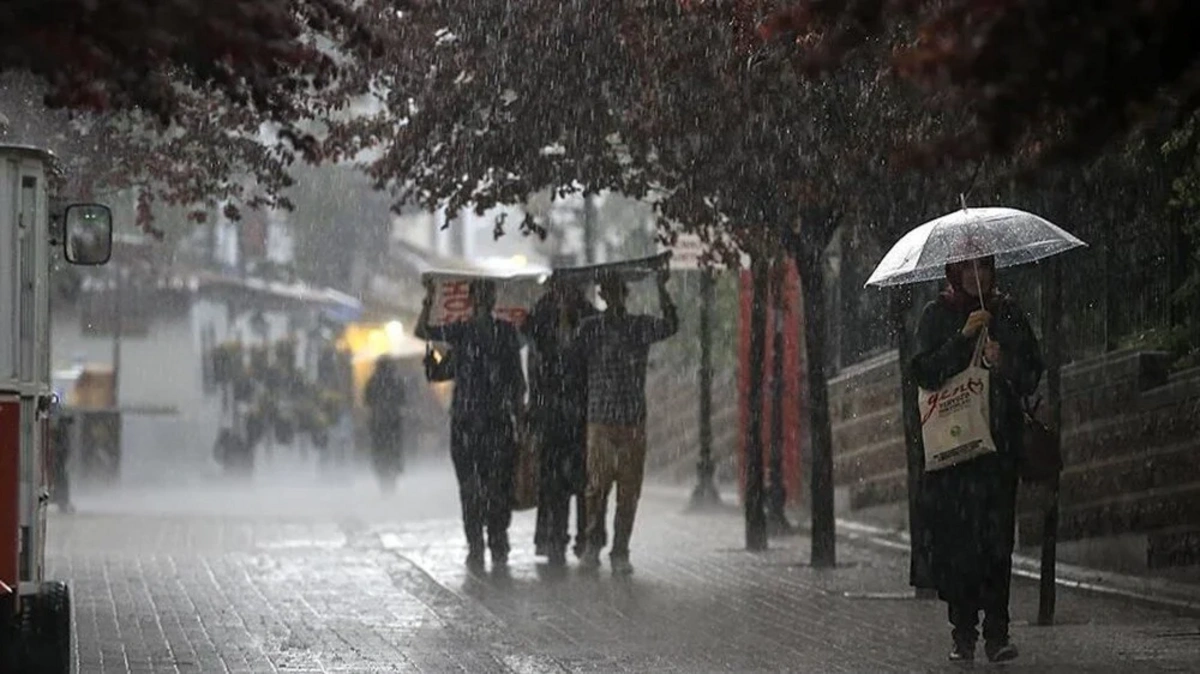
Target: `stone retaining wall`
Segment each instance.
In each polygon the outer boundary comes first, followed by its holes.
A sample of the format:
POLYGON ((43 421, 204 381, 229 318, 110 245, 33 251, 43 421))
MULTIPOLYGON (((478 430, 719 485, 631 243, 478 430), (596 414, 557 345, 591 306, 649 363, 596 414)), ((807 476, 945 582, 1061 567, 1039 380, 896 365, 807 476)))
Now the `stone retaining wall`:
MULTIPOLYGON (((1103 546, 1082 544, 1089 541, 1118 540, 1127 548, 1133 540, 1135 565, 1150 568, 1196 564, 1200 556, 1200 369, 1169 375, 1164 353, 1121 351, 1063 368, 1063 433, 1065 469, 1061 481, 1059 538, 1069 559, 1075 549, 1103 556, 1103 546)), ((836 484, 852 512, 888 506, 901 511, 906 499, 904 447, 902 433, 898 358, 894 352, 850 368, 830 382, 836 484)), ((1022 546, 1040 543, 1042 520, 1033 498, 1026 494, 1022 500, 1019 535, 1022 546)))

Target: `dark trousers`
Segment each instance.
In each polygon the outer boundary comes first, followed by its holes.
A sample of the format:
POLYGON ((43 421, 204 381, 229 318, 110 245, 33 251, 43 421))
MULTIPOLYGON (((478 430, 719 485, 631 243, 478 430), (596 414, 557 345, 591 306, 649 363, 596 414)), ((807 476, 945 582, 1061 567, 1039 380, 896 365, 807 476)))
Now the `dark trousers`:
POLYGON ((404 470, 403 437, 403 431, 402 424, 398 422, 384 424, 373 424, 371 428, 372 448, 372 464, 377 476, 383 479, 393 479, 404 470))
MULTIPOLYGON (((559 492, 548 493, 541 492, 537 514, 537 523, 535 533, 535 546, 561 546, 565 548, 571 541, 570 528, 570 519, 571 501, 574 500, 576 517, 574 550, 580 555, 587 544, 587 527, 586 496, 582 490, 577 492, 564 494, 559 492)), ((597 537, 599 546, 604 547, 608 541, 605 527, 601 524, 597 537)))
POLYGON ((509 550, 508 530, 512 517, 513 476, 515 448, 511 424, 503 421, 475 422, 464 424, 454 423, 451 432, 451 454, 458 482, 465 536, 471 552, 477 554, 484 550, 484 529, 487 534, 487 547, 495 554, 507 554, 509 550))
POLYGON ((955 643, 974 644, 978 638, 979 613, 983 613, 982 633, 985 640, 990 643, 1002 643, 1008 640, 1010 619, 1009 606, 1011 579, 1011 568, 1008 573, 999 573, 991 576, 979 592, 969 596, 961 595, 947 602, 949 620, 953 627, 952 634, 955 643))
POLYGON ((941 599, 946 602, 954 640, 961 644, 972 644, 978 639, 979 613, 984 613, 983 636, 988 642, 1001 643, 1008 639, 1010 589, 1014 543, 1017 482, 1015 471, 1004 455, 994 454, 939 471, 924 474, 922 496, 931 574, 941 599))
MULTIPOLYGON (((570 500, 575 499, 576 517, 575 549, 580 555, 585 546, 587 521, 585 504, 586 474, 586 436, 584 419, 572 416, 562 417, 546 414, 539 420, 541 439, 539 455, 539 487, 535 545, 540 548, 565 549, 570 542, 570 500)), ((602 526, 599 536, 603 541, 607 535, 602 526)))

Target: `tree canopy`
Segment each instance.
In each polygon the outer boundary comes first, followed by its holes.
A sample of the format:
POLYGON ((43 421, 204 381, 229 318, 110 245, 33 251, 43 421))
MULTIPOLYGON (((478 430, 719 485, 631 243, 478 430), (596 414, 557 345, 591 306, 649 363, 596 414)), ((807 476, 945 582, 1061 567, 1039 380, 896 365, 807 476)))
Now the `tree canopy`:
POLYGON ((1064 158, 1093 157, 1150 115, 1163 111, 1181 119, 1200 106, 1200 4, 1186 0, 1164 0, 1153 2, 1083 2, 1064 0, 802 0, 780 3, 760 27, 763 36, 792 45, 795 57, 809 72, 826 72, 860 49, 875 49, 881 41, 894 47, 889 67, 934 95, 947 95, 971 113, 971 123, 933 140, 927 155, 1020 155, 1043 163, 1064 158))
MULTIPOLYGON (((422 16, 427 23, 441 28, 420 53, 431 76, 423 88, 395 87, 386 112, 347 126, 339 140, 347 156, 373 138, 384 148, 368 169, 379 185, 424 204, 485 210, 495 204, 519 202, 538 190, 611 189, 632 196, 653 198, 664 222, 706 233, 741 228, 758 233, 777 225, 793 228, 804 209, 822 207, 828 213, 853 190, 850 181, 881 175, 893 137, 905 138, 911 125, 933 117, 908 115, 920 102, 877 79, 869 62, 824 81, 805 81, 795 66, 759 38, 742 2, 720 5, 640 2, 577 3, 565 12, 556 1, 533 0, 523 3, 471 3, 474 11, 422 16)), ((412 61, 401 68, 376 72, 381 81, 409 75, 412 61)))
POLYGON ((50 85, 44 99, 48 106, 90 110, 137 109, 157 117, 163 122, 184 121, 187 89, 249 107, 264 117, 288 123, 310 111, 310 91, 327 87, 339 77, 339 64, 329 48, 370 56, 381 45, 369 17, 340 0, 112 0, 102 3, 91 0, 11 0, 0 7, 0 71, 19 70, 35 73, 50 85))
POLYGON ((399 59, 403 54, 391 48, 388 26, 401 18, 405 2, 348 3, 341 0, 124 0, 100 3, 89 0, 14 0, 0 5, 0 69, 11 138, 48 145, 57 151, 86 191, 141 186, 145 199, 211 206, 225 201, 288 207, 283 191, 291 182, 287 169, 296 160, 323 161, 322 138, 336 128, 353 104, 371 96, 365 74, 381 58, 399 59), (45 108, 70 112, 41 119, 45 108))

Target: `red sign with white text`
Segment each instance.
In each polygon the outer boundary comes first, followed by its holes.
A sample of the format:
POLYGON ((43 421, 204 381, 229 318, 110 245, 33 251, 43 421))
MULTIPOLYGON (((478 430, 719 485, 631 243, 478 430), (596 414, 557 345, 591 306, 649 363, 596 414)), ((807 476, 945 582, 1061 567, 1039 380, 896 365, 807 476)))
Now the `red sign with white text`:
MULTIPOLYGON (((472 304, 469 292, 470 283, 477 277, 431 272, 424 275, 425 279, 433 281, 433 306, 429 323, 434 326, 455 322, 468 318, 472 312, 472 304)), ((544 291, 537 276, 519 276, 511 278, 489 278, 496 285, 497 297, 494 315, 519 327, 523 324, 533 305, 544 291)))

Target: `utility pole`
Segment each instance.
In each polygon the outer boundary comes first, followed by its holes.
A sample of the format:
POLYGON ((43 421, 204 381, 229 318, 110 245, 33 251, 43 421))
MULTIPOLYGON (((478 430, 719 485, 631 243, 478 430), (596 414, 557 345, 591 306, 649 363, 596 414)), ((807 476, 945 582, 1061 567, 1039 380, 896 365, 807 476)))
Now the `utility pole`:
MULTIPOLYGON (((1062 315, 1062 269, 1059 259, 1053 259, 1048 264, 1048 281, 1044 298, 1043 335, 1047 357, 1047 388, 1049 407, 1049 425, 1052 431, 1057 434, 1061 445, 1062 402, 1061 395, 1061 372, 1062 348, 1059 321, 1062 315)), ((1059 479, 1057 475, 1050 485, 1051 497, 1043 517, 1040 577, 1038 625, 1053 625, 1056 605, 1056 550, 1059 514, 1059 479)))
POLYGON ((461 259, 465 259, 467 255, 467 234, 465 222, 461 213, 455 215, 452 225, 453 229, 453 237, 455 251, 455 255, 461 259))
POLYGON ((712 317, 715 301, 715 277, 712 269, 701 269, 700 274, 700 289, 701 301, 699 321, 700 340, 699 389, 699 460, 697 466, 697 483, 691 498, 690 507, 694 510, 704 509, 721 504, 720 496, 714 484, 715 467, 712 458, 712 317))
POLYGON ((595 209, 594 195, 585 195, 583 209, 583 239, 585 264, 590 265, 596 262, 596 234, 597 219, 595 209))
POLYGON ((112 385, 113 397, 113 408, 119 407, 121 362, 123 334, 123 300, 124 286, 123 279, 125 270, 119 262, 114 266, 115 284, 113 290, 113 320, 112 361, 113 379, 112 385))

